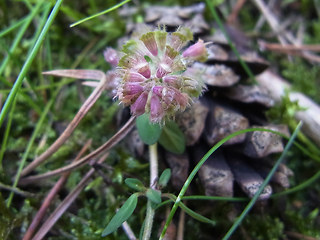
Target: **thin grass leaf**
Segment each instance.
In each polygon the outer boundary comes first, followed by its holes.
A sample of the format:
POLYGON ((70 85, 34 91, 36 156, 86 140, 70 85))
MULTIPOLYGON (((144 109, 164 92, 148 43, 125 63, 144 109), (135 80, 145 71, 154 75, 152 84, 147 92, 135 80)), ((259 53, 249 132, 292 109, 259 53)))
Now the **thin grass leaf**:
POLYGON ((232 42, 223 25, 220 18, 215 9, 211 0, 206 0, 206 2, 212 15, 214 19, 217 23, 220 29, 226 38, 230 47, 238 59, 241 65, 247 74, 253 84, 257 82, 251 70, 248 66, 243 60, 240 55, 238 51, 232 42))
POLYGON ((185 211, 188 215, 197 220, 201 222, 210 224, 214 226, 216 225, 216 222, 215 221, 208 218, 197 213, 191 209, 187 207, 184 203, 180 202, 179 205, 180 208, 185 211))
POLYGON ((7 34, 14 30, 21 25, 26 21, 27 21, 27 20, 29 16, 26 16, 14 23, 12 25, 5 29, 0 32, 0 38, 5 36, 7 34))
MULTIPOLYGON (((28 143, 28 144, 21 160, 19 166, 18 170, 16 174, 14 182, 12 186, 14 188, 16 188, 23 168, 27 159, 32 146, 43 124, 47 114, 52 106, 58 93, 60 90, 60 88, 58 88, 55 93, 51 98, 50 100, 43 111, 37 124, 28 143)), ((7 206, 10 207, 14 194, 15 193, 11 192, 8 198, 7 202, 7 206)))
MULTIPOLYGON (((232 197, 228 197, 210 196, 199 195, 195 195, 193 196, 188 196, 182 197, 181 201, 182 200, 202 200, 215 201, 219 201, 236 202, 242 202, 249 201, 249 199, 248 198, 232 197)), ((170 200, 168 200, 164 201, 157 205, 157 208, 159 208, 172 202, 174 202, 175 201, 171 199, 176 199, 176 196, 170 194, 170 200)), ((162 194, 163 197, 167 197, 167 194, 162 194)))
MULTIPOLYGON (((48 89, 55 89, 60 86, 64 86, 74 82, 78 80, 76 79, 69 79, 61 82, 53 83, 45 85, 43 85, 33 88, 34 91, 40 91, 48 89)), ((0 93, 7 94, 12 90, 9 89, 0 89, 0 93)), ((19 94, 27 92, 31 91, 30 90, 26 88, 22 88, 19 90, 19 94)), ((85 82, 84 80, 83 85, 86 85, 85 82)), ((40 113, 43 111, 39 111, 40 113)), ((25 99, 24 99, 24 100, 28 101, 25 99)))
POLYGON ((300 129, 302 125, 301 121, 296 128, 289 141, 285 147, 284 150, 279 158, 276 162, 273 167, 264 181, 261 185, 259 189, 241 214, 236 220, 232 226, 222 240, 226 240, 230 238, 231 236, 241 223, 242 221, 249 212, 255 203, 258 199, 260 195, 271 179, 274 174, 286 155, 292 144, 300 129))
MULTIPOLYGON (((180 202, 179 205, 179 207, 183 210, 189 215, 197 220, 201 222, 207 223, 212 225, 216 225, 216 222, 195 212, 186 206, 184 203, 180 202)), ((157 209, 166 204, 173 202, 175 202, 177 197, 175 195, 171 194, 169 194, 169 196, 170 200, 165 201, 160 204, 157 205, 156 208, 157 209)), ((162 195, 165 196, 165 195, 166 194, 162 195)), ((199 200, 198 198, 197 200, 199 200)))
POLYGON ((11 128, 13 118, 13 114, 15 110, 16 103, 16 99, 18 98, 15 98, 13 103, 12 108, 9 114, 7 123, 4 135, 2 141, 2 143, 0 151, 0 173, 4 172, 3 171, 3 167, 2 163, 5 151, 6 151, 7 143, 9 136, 9 135, 11 128))
POLYGON ((74 23, 69 26, 72 27, 73 27, 78 25, 86 21, 90 20, 94 18, 110 12, 120 7, 128 2, 132 1, 130 0, 126 0, 122 2, 118 4, 117 4, 110 8, 106 10, 101 12, 85 18, 74 23))
POLYGON ((20 72, 10 93, 4 105, 0 114, 0 127, 1 127, 5 117, 16 95, 22 84, 23 80, 33 61, 51 25, 53 21, 59 10, 61 4, 62 4, 63 0, 57 0, 57 1, 45 25, 42 30, 40 35, 31 52, 28 56, 20 72))
MULTIPOLYGON (((30 24, 36 15, 40 10, 41 4, 42 6, 43 1, 39 1, 30 14, 26 19, 25 22, 17 34, 11 46, 7 55, 3 61, 0 67, 0 74, 1 76, 8 63, 12 55, 15 51, 22 38, 30 24)), ((11 84, 7 81, 4 79, 2 79, 3 82, 9 86, 11 86, 11 84)), ((1 123, 0 125, 1 127, 1 123)))
POLYGON ((319 171, 310 178, 300 184, 296 186, 275 194, 271 195, 271 198, 276 198, 285 195, 300 191, 310 186, 320 178, 320 171, 319 171))
POLYGON ((184 184, 171 210, 164 227, 161 234, 160 239, 163 239, 167 229, 170 224, 177 209, 179 203, 182 199, 193 179, 199 170, 200 168, 211 155, 212 154, 221 146, 226 142, 234 137, 238 136, 245 133, 250 132, 258 131, 265 132, 270 132, 276 134, 280 136, 283 136, 283 134, 272 130, 261 128, 251 128, 249 129, 244 129, 233 133, 221 140, 210 149, 198 163, 192 171, 187 179, 184 184))
POLYGON ((104 230, 102 234, 102 237, 104 237, 110 234, 118 229, 122 224, 124 222, 132 215, 136 207, 138 198, 138 194, 136 193, 131 195, 119 210, 111 220, 107 226, 104 230))

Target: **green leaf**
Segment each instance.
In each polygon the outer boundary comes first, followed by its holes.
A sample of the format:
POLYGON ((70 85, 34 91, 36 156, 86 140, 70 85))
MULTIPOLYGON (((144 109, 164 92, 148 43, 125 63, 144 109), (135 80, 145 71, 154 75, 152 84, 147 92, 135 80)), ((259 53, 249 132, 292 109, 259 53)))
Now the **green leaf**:
POLYGON ((124 222, 131 216, 135 209, 137 204, 138 194, 136 193, 131 195, 119 210, 111 220, 107 226, 104 230, 102 234, 102 237, 106 236, 118 229, 122 224, 124 222))
POLYGON ((127 186, 135 190, 140 191, 145 191, 146 188, 141 181, 135 178, 129 178, 125 179, 125 182, 127 186))
POLYGON ((153 189, 148 189, 146 193, 147 198, 152 202, 156 204, 162 203, 161 202, 161 192, 153 189))
POLYGON ((157 142, 161 134, 162 130, 159 124, 152 124, 149 119, 149 114, 144 114, 140 116, 139 116, 136 121, 136 124, 139 135, 142 141, 146 144, 151 145, 157 142))
POLYGON ((147 55, 145 55, 144 58, 148 63, 152 63, 152 59, 147 55))
POLYGON ((195 212, 186 206, 186 205, 181 202, 179 203, 179 207, 185 211, 188 215, 201 222, 207 223, 212 225, 215 226, 216 224, 216 222, 215 221, 210 219, 195 212))
POLYGON ((159 179, 159 186, 161 187, 165 187, 170 179, 171 175, 171 170, 172 169, 168 168, 164 170, 161 175, 159 179))
POLYGON ((184 134, 183 133, 175 122, 171 121, 167 122, 163 129, 162 133, 159 139, 159 143, 167 150, 173 153, 180 154, 182 154, 185 150, 186 143, 184 134))

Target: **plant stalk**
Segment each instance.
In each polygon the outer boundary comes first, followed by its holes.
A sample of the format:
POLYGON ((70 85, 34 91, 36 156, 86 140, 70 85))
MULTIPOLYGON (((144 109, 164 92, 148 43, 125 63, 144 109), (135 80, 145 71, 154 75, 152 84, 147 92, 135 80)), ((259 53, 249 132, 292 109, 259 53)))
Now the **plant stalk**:
MULTIPOLYGON (((150 188, 155 189, 155 185, 156 181, 158 178, 158 158, 157 147, 157 143, 154 144, 149 146, 150 162, 150 188)), ((144 231, 142 239, 145 240, 149 240, 151 235, 153 222, 155 211, 156 210, 152 208, 152 203, 148 198, 146 217, 145 222, 144 231)))

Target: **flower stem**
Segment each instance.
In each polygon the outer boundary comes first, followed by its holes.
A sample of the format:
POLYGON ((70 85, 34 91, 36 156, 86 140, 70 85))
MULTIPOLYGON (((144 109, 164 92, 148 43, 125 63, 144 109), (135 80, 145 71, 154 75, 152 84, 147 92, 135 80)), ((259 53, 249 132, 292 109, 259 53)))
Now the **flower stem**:
MULTIPOLYGON (((155 189, 155 183, 158 177, 158 160, 157 147, 157 143, 154 144, 149 146, 150 162, 150 188, 155 189)), ((152 207, 152 203, 148 198, 147 209, 144 231, 142 239, 145 240, 149 240, 151 235, 153 222, 155 211, 152 207)))

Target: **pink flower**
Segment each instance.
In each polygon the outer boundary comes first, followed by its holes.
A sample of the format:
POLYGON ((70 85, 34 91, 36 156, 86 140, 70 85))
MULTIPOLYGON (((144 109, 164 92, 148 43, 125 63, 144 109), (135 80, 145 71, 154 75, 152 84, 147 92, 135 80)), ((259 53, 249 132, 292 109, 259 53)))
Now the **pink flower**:
POLYGON ((114 67, 118 65, 119 61, 119 57, 117 51, 112 48, 111 49, 110 47, 106 49, 103 54, 104 54, 104 56, 105 60, 109 63, 114 67))
POLYGON ((116 69, 117 75, 121 80, 116 95, 123 104, 128 106, 131 105, 131 113, 137 116, 146 113, 150 113, 150 122, 164 123, 166 119, 173 118, 177 111, 184 111, 187 106, 192 102, 192 97, 198 97, 204 88, 204 83, 194 76, 189 76, 187 70, 188 65, 197 59, 202 61, 207 55, 205 45, 202 40, 186 49, 183 54, 179 51, 186 46, 193 37, 189 29, 181 27, 175 32, 170 34, 160 29, 143 34, 135 39, 129 41, 122 47, 122 56, 116 69))
POLYGON ((207 58, 207 51, 204 43, 203 40, 199 39, 197 43, 194 44, 189 47, 183 52, 182 56, 186 58, 190 58, 194 60, 201 61, 205 61, 207 58))

